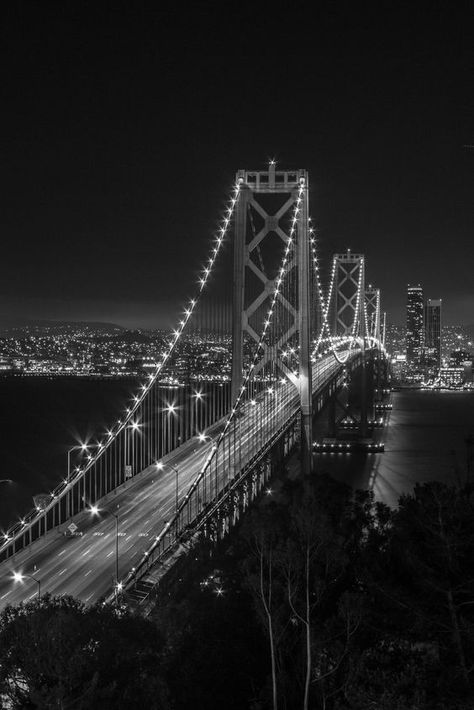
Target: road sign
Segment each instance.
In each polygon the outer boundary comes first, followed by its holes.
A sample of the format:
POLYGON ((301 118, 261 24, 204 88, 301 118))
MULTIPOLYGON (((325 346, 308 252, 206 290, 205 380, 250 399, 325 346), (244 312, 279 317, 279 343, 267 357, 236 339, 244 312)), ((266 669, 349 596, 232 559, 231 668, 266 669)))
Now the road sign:
POLYGON ((68 526, 68 530, 72 533, 70 534, 74 534, 78 528, 78 527, 74 522, 70 522, 72 523, 68 526))

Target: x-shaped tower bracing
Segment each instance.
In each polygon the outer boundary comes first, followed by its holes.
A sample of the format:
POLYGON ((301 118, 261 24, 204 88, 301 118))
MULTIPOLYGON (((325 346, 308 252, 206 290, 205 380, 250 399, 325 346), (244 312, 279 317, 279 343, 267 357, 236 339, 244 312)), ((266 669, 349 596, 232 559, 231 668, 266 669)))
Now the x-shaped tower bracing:
POLYGON ((310 337, 310 263, 308 229, 308 176, 305 170, 277 171, 274 163, 270 163, 268 170, 262 171, 239 170, 236 181, 240 186, 240 194, 235 213, 234 250, 232 390, 234 402, 238 395, 243 373, 244 333, 256 344, 260 344, 261 356, 253 370, 253 377, 258 376, 268 362, 273 362, 279 369, 299 390, 301 402, 303 439, 307 439, 308 452, 311 444, 311 398, 310 337), (268 308, 276 292, 277 296, 273 317, 271 338, 261 339, 262 325, 268 313, 268 308), (285 287, 275 288, 282 273, 276 268, 282 264, 275 255, 283 251, 292 238, 294 245, 283 264, 285 287), (283 360, 282 352, 285 347, 298 352, 297 373, 283 360))
MULTIPOLYGON (((276 171, 275 166, 271 164, 268 171, 239 171, 236 178, 242 180, 240 198, 236 209, 234 253, 234 287, 233 380, 238 388, 242 367, 243 333, 247 333, 255 343, 259 343, 263 313, 275 290, 277 273, 271 274, 271 266, 265 264, 261 249, 264 241, 271 235, 275 235, 286 245, 289 238, 288 230, 281 224, 284 220, 288 222, 295 204, 302 179, 307 187, 307 175, 305 170, 289 171, 276 171), (284 197, 276 211, 270 214, 267 207, 259 198, 263 195, 284 197), (254 275, 260 284, 260 293, 249 293, 248 284, 250 274, 254 275), (261 224, 259 229, 255 229, 255 215, 259 215, 261 224)), ((267 342, 263 343, 263 356, 254 369, 255 376, 277 351, 276 363, 281 371, 297 386, 297 378, 281 357, 281 350, 289 343, 299 330, 299 308, 298 299, 292 303, 288 294, 283 288, 278 293, 277 300, 287 317, 282 323, 271 349, 267 342)), ((286 265, 286 276, 298 267, 300 256, 297 249, 291 255, 286 265)), ((298 242, 302 239, 307 240, 307 226, 301 217, 298 226, 298 242)), ((303 208, 300 213, 307 213, 306 194, 303 208)))
POLYGON ((364 307, 364 299, 361 295, 365 293, 365 271, 364 256, 360 254, 354 254, 349 249, 346 253, 334 254, 334 260, 335 276, 333 313, 334 335, 342 337, 364 337, 365 326, 364 307))
POLYGON ((369 286, 365 291, 365 306, 366 328, 367 337, 373 339, 376 343, 380 342, 381 329, 380 324, 380 289, 369 286))

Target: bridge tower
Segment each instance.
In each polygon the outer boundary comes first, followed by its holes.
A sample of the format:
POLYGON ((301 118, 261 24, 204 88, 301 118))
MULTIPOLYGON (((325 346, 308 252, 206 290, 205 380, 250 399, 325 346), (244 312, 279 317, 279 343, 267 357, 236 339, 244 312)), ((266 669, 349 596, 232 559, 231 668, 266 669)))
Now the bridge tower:
POLYGON ((335 281, 334 285, 335 293, 333 313, 334 333, 336 337, 358 337, 361 350, 361 383, 360 436, 367 437, 367 408, 366 397, 367 391, 365 345, 366 336, 365 281, 365 260, 362 254, 353 253, 348 249, 346 253, 341 253, 334 255, 334 275, 335 281))
POLYGON ((380 289, 376 288, 371 285, 369 285, 365 292, 366 325, 368 331, 367 336, 374 338, 379 342, 381 330, 380 323, 380 289))
POLYGON ((373 353, 372 368, 374 395, 377 400, 381 398, 382 392, 381 386, 382 378, 381 367, 382 369, 382 359, 380 353, 381 322, 380 313, 380 289, 374 287, 370 284, 365 291, 365 321, 367 333, 367 337, 370 338, 369 343, 371 348, 377 348, 373 353))
POLYGON ((265 171, 239 170, 235 178, 240 187, 240 194, 235 213, 233 291, 232 400, 236 401, 242 381, 246 342, 258 343, 263 321, 275 289, 277 275, 275 254, 288 243, 292 218, 296 215, 295 248, 286 273, 298 285, 291 293, 279 293, 277 302, 286 315, 276 326, 275 341, 277 345, 277 353, 264 342, 262 358, 255 369, 254 375, 273 357, 282 374, 290 380, 299 391, 301 410, 301 436, 303 471, 308 472, 312 469, 312 392, 310 352, 311 303, 310 294, 310 260, 308 230, 308 177, 306 169, 279 171, 272 160, 265 171), (299 369, 297 378, 278 353, 286 343, 295 342, 298 337, 299 369))

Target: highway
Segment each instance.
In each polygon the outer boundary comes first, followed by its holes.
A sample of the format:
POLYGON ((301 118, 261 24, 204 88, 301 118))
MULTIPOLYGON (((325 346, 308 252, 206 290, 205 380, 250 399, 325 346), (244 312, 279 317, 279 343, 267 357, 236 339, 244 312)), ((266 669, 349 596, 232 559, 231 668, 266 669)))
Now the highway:
MULTIPOLYGON (((112 590, 115 580, 116 550, 116 529, 118 529, 118 560, 119 580, 123 579, 151 545, 168 521, 173 517, 176 507, 176 468, 178 472, 178 488, 180 502, 198 475, 213 444, 212 439, 201 443, 195 438, 185 443, 165 458, 163 471, 151 466, 96 503, 100 512, 96 516, 85 510, 73 518, 82 536, 66 537, 64 532, 69 522, 52 531, 0 564, 0 608, 34 598, 38 593, 37 579, 41 584, 41 594, 70 594, 90 605, 112 590), (22 581, 14 581, 13 572, 26 574, 22 581)), ((242 467, 273 433, 280 428, 299 410, 299 397, 294 385, 287 381, 276 389, 270 406, 245 404, 237 426, 230 427, 224 453, 217 458, 217 479, 219 488, 225 487, 229 474, 229 460, 238 461, 242 467)), ((313 391, 315 391, 340 367, 330 354, 313 366, 313 391)), ((205 432, 209 437, 216 438, 224 425, 221 421, 205 432)), ((216 475, 216 466, 212 471, 213 486, 216 475)))

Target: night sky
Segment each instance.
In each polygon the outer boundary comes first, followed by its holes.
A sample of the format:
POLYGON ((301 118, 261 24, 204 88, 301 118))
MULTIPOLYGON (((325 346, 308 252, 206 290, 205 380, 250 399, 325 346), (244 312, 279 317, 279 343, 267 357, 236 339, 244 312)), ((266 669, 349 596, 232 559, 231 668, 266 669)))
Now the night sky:
POLYGON ((474 148, 462 147, 474 144, 474 16, 470 3, 380 3, 365 12, 362 4, 193 2, 191 11, 185 3, 99 2, 12 2, 2 12, 1 192, 0 325, 21 318, 110 321, 131 327, 158 327, 173 320, 175 309, 194 293, 193 285, 238 168, 264 169, 268 159, 275 157, 280 168, 305 168, 310 172, 311 214, 320 232, 321 257, 328 263, 333 253, 349 248, 366 254, 369 280, 381 288, 389 321, 403 322, 407 283, 422 283, 427 297, 443 298, 445 323, 474 323, 474 148))

